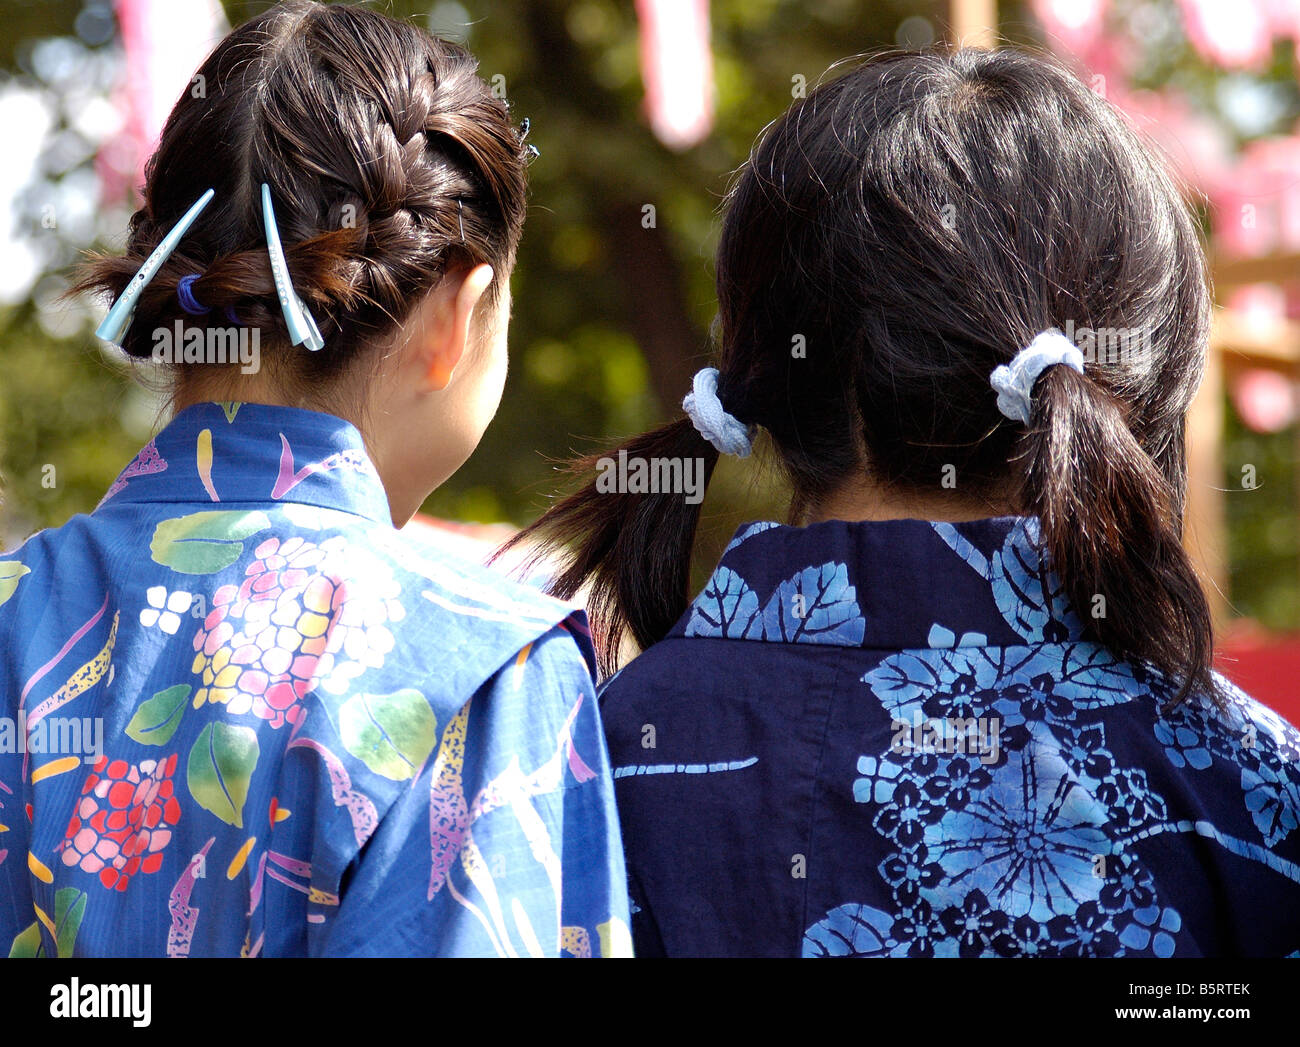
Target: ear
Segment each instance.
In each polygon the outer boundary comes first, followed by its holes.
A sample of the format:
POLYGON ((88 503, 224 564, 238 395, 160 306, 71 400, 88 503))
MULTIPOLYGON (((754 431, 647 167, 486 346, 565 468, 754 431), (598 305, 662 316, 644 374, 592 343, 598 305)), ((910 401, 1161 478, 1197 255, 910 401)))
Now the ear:
POLYGON ((494 274, 492 267, 486 264, 479 264, 467 273, 443 304, 440 319, 426 349, 427 370, 425 375, 431 389, 442 390, 450 384, 454 370, 462 359, 470 342, 474 309, 491 282, 494 274))

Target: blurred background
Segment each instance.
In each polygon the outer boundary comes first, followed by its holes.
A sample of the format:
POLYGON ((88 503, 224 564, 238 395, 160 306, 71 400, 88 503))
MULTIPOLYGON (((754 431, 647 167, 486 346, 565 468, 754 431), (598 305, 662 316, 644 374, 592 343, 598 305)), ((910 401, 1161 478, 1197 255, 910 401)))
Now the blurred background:
MULTIPOLYGON (((1208 377, 1190 418, 1191 496, 1188 542, 1213 592, 1224 672, 1296 720, 1300 712, 1300 547, 1297 493, 1300 384, 1300 0, 443 0, 395 3, 380 8, 465 43, 479 56, 481 74, 530 124, 540 155, 531 168, 532 205, 513 285, 512 366, 502 410, 473 459, 426 503, 427 533, 470 554, 541 512, 557 484, 556 461, 658 423, 676 412, 695 369, 707 361, 714 300, 711 265, 721 196, 759 131, 840 59, 860 52, 949 41, 1025 44, 1063 54, 1163 150, 1182 177, 1208 238, 1219 306, 1208 377)), ((120 247, 157 131, 207 51, 229 29, 270 5, 236 0, 0 0, 0 123, 6 143, 0 162, 0 549, 94 507, 119 470, 164 421, 161 396, 91 334, 105 303, 61 300, 69 266, 87 246, 120 247)), ((761 464, 723 459, 705 507, 697 556, 706 571, 740 520, 784 517, 784 496, 761 464)))

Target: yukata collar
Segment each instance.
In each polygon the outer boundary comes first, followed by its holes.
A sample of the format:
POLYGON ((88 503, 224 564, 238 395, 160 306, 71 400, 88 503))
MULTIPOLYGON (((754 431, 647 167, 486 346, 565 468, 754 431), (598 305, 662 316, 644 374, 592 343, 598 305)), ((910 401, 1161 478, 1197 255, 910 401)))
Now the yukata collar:
POLYGON ((671 636, 901 650, 1056 643, 1082 640, 1085 631, 1039 546, 1039 525, 1036 517, 1008 516, 956 523, 904 520, 851 522, 832 520, 800 528, 766 521, 741 525, 707 584, 674 627, 671 636))
POLYGON ((209 504, 214 507, 285 502, 343 511, 391 526, 388 498, 358 429, 340 417, 300 408, 252 403, 212 402, 186 406, 148 443, 118 477, 99 506, 103 507, 146 502, 209 504))

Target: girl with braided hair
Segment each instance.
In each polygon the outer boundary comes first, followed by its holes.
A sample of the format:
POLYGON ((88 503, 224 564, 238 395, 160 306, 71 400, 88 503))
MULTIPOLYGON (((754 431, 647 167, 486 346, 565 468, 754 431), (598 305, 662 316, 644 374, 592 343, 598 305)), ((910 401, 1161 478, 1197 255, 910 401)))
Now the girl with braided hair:
POLYGON ((694 601, 686 590, 700 491, 610 491, 600 475, 549 511, 527 535, 569 558, 552 591, 585 591, 606 669, 633 643, 645 648, 601 692, 627 849, 637 955, 1296 955, 1300 947, 1300 733, 1213 673, 1210 611, 1182 542, 1186 466, 1183 422, 1203 370, 1211 312, 1205 262, 1192 217, 1169 177, 1112 107, 1059 64, 1015 50, 894 53, 857 64, 802 98, 764 133, 728 197, 717 259, 718 359, 697 375, 679 419, 623 444, 618 462, 699 462, 706 478, 722 453, 745 456, 762 429, 793 493, 790 520, 743 526, 694 601))
POLYGON ((396 530, 468 457, 497 409, 505 378, 510 275, 524 219, 528 146, 463 49, 370 10, 292 0, 233 30, 200 67, 206 93, 182 96, 165 125, 123 255, 90 260, 77 286, 115 299, 98 333, 133 357, 169 360, 175 416, 124 470, 94 513, 35 536, 6 559, 0 591, 0 702, 22 741, 0 749, 0 943, 14 955, 614 955, 628 953, 626 884, 607 755, 594 699, 592 650, 581 611, 404 539, 396 530), (54 725, 86 725, 77 752, 46 745, 54 725), (235 337, 257 358, 221 359, 235 337))

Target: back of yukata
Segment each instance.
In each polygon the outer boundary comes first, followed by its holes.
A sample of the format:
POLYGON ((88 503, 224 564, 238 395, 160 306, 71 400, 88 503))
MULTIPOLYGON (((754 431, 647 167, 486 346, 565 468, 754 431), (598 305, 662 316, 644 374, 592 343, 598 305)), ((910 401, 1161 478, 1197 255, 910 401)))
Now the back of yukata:
POLYGON ((7 736, 0 727, 0 944, 13 955, 617 955, 629 952, 623 861, 607 756, 595 704, 585 616, 524 587, 412 543, 392 528, 386 496, 356 428, 327 414, 252 404, 202 404, 183 410, 126 468, 99 508, 0 557, 0 698, 7 736))
POLYGON ((1272 711, 1229 686, 1224 709, 1197 695, 1168 710, 1170 682, 1089 642, 1056 577, 1040 559, 1034 518, 1004 518, 953 524, 909 520, 788 527, 763 522, 741 529, 703 591, 667 638, 626 666, 601 692, 627 854, 637 955, 886 956, 1104 956, 1297 955, 1300 938, 1300 734, 1272 711))

